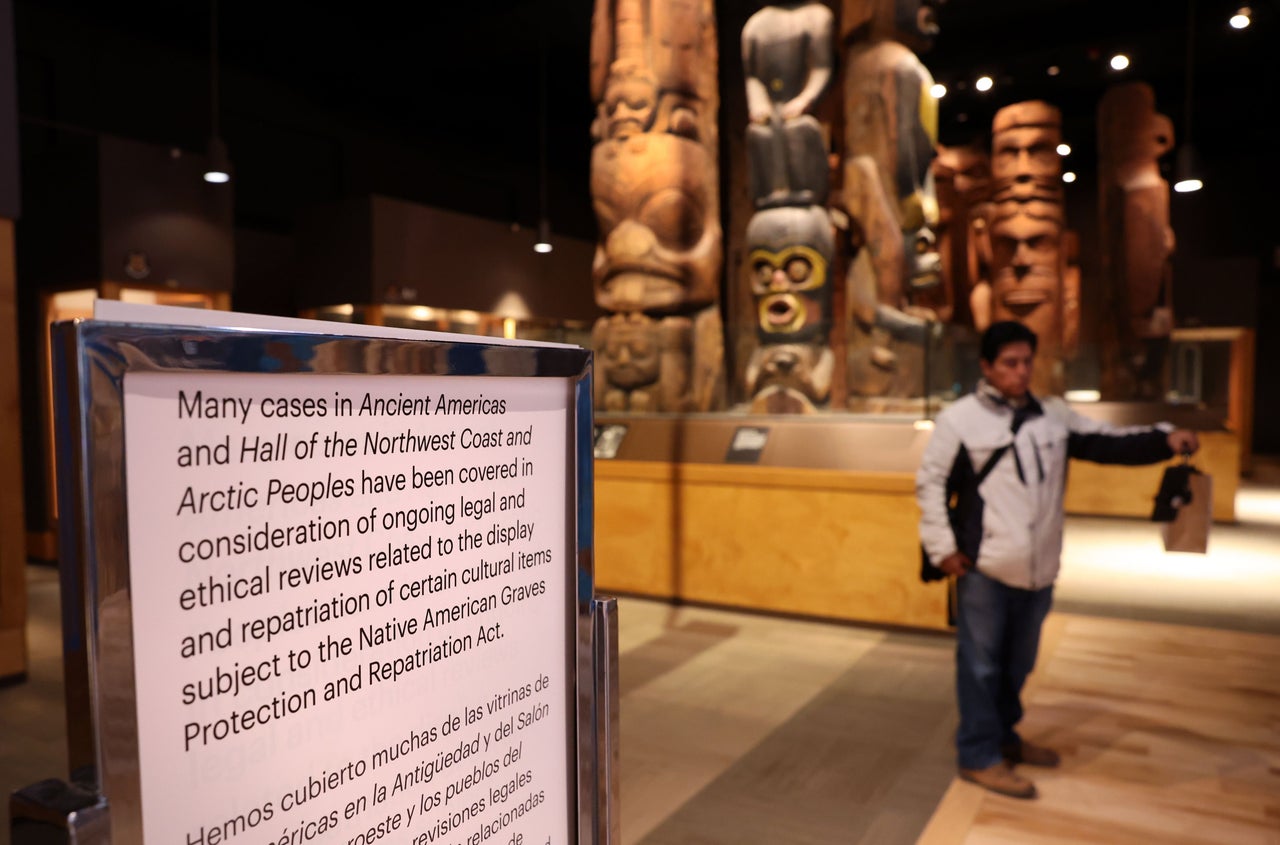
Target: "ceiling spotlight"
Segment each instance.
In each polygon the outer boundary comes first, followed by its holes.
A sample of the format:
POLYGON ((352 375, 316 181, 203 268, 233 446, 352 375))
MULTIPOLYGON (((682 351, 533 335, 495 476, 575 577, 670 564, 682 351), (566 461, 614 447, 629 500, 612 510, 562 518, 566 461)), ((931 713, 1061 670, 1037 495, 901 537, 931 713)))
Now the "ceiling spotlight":
POLYGON ((1056 148, 1056 152, 1061 156, 1067 156, 1071 154, 1071 148, 1068 144, 1064 143, 1060 143, 1056 148))
POLYGON ((935 99, 942 99, 947 93, 947 87, 941 83, 934 83, 930 89, 931 96, 935 99))
POLYGON ((550 234, 549 222, 545 217, 539 221, 538 228, 538 239, 533 248, 535 252, 542 254, 553 252, 553 247, 551 243, 550 234))
POLYGON ((1237 11, 1229 20, 1229 25, 1233 28, 1239 30, 1247 28, 1251 22, 1251 9, 1247 6, 1242 6, 1237 11))
POLYGON ((1064 183, 1072 183, 1076 181, 1077 177, 1075 173, 1070 171, 1062 173, 1062 179, 1064 183))
POLYGON ((1061 71, 1060 67, 1056 65, 1052 65, 1047 68, 1047 74, 1052 77, 1055 77, 1059 75, 1061 71))
POLYGON ((231 178, 231 167, 226 145, 220 136, 218 119, 219 115, 218 24, 217 0, 210 0, 211 17, 210 38, 210 83, 211 135, 208 147, 207 169, 203 175, 204 181, 214 184, 228 183, 231 178))
POLYGON ((231 167, 226 145, 221 138, 215 136, 210 141, 208 149, 208 165, 203 177, 206 182, 217 184, 223 184, 229 182, 231 178, 231 167))
POLYGON ((1178 193, 1191 193, 1201 190, 1204 184, 1199 175, 1201 171, 1199 160, 1194 147, 1188 141, 1178 151, 1175 162, 1175 181, 1172 189, 1178 193))
POLYGON ((980 92, 986 92, 992 89, 994 82, 990 76, 985 75, 978 78, 975 83, 976 89, 980 92))
POLYGON ((1120 71, 1124 70, 1129 67, 1130 61, 1127 55, 1120 53, 1113 56, 1110 60, 1110 66, 1113 70, 1120 71))

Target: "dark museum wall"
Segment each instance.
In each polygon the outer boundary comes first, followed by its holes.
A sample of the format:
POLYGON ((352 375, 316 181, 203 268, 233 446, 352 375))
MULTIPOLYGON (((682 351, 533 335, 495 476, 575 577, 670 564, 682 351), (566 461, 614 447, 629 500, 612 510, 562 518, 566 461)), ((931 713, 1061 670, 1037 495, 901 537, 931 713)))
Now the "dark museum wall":
POLYGON ((15 55, 15 38, 11 1, 0 0, 0 218, 15 219, 20 216, 20 182, 18 144, 18 124, 10 118, 18 113, 15 55))
MULTIPOLYGON (((375 292, 409 271, 422 304, 487 308, 524 271, 522 297, 536 316, 588 318, 595 313, 586 266, 596 231, 588 187, 593 109, 587 88, 591 5, 583 0, 495 0, 482 4, 446 4, 390 13, 285 0, 273 4, 219 3, 220 127, 236 170, 225 190, 231 222, 217 225, 230 244, 212 263, 220 280, 231 274, 236 309, 287 315, 351 289, 375 292), (406 236, 406 218, 472 221, 460 255, 435 265, 418 254, 396 257, 386 244, 406 236), (320 278, 313 228, 325 209, 361 207, 370 215, 365 238, 353 240, 320 278), (573 239, 540 265, 530 250, 539 208, 539 123, 546 117, 547 212, 555 236, 573 239), (473 265, 495 269, 476 287, 463 278, 473 265), (380 235, 372 219, 378 205, 393 212, 380 235)), ((152 152, 179 149, 188 163, 197 162, 210 137, 210 3, 102 3, 80 0, 14 0, 22 211, 18 239, 22 361, 34 361, 39 289, 97 278, 121 253, 100 196, 130 187, 127 169, 104 172, 93 151, 120 138, 152 152)), ((980 0, 952 0, 938 11, 942 32, 923 61, 950 92, 940 103, 942 143, 989 143, 992 114, 1007 103, 1036 98, 1060 105, 1077 181, 1066 189, 1068 221, 1082 235, 1084 338, 1097 337, 1096 114, 1098 100, 1111 81, 1146 80, 1181 141, 1186 123, 1186 4, 1155 0, 980 0), (1134 60, 1121 76, 1105 68, 1111 52, 1123 48, 1134 60), (980 96, 970 84, 983 71, 996 77, 995 90, 980 96)), ((1273 150, 1280 135, 1279 70, 1272 54, 1280 19, 1276 2, 1254 3, 1256 24, 1240 34, 1225 28, 1232 3, 1198 0, 1193 91, 1194 138, 1206 168, 1205 191, 1173 197, 1176 308, 1180 325, 1244 325, 1258 328, 1254 449, 1280 454, 1280 376, 1270 363, 1280 359, 1280 208, 1273 150)), ((733 305, 733 246, 742 211, 733 205, 744 115, 738 32, 759 2, 720 0, 721 167, 726 233, 726 308, 733 305)), ((36 373, 25 368, 23 410, 39 407, 36 373)), ((38 439, 27 437, 29 466, 39 466, 38 439)), ((0 202, 16 187, 3 185, 0 202)))

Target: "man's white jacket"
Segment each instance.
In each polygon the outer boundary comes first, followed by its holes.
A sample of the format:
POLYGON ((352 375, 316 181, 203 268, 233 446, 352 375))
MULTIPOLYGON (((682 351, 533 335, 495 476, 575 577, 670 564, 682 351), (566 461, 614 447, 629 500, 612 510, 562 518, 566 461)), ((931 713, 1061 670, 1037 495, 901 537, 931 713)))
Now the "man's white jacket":
POLYGON ((1011 587, 1036 590, 1052 585, 1059 571, 1064 519, 1063 502, 1069 456, 1101 463, 1148 464, 1171 458, 1166 426, 1117 428, 1076 414, 1060 398, 1038 400, 1028 395, 1026 404, 1016 410, 984 382, 977 389, 940 413, 917 475, 917 497, 921 511, 920 535, 924 551, 935 566, 957 550, 963 551, 982 573, 1011 587), (980 474, 994 454, 995 460, 981 479, 980 474))

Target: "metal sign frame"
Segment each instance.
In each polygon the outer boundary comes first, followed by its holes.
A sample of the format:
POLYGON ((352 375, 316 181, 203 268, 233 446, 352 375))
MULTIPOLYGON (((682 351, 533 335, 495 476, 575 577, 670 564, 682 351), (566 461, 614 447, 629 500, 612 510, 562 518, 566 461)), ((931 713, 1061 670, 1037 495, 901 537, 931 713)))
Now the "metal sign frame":
POLYGON ((577 793, 575 808, 571 791, 569 828, 580 845, 617 842, 618 818, 612 807, 617 761, 617 602, 594 595, 592 353, 575 347, 425 340, 75 321, 53 327, 60 500, 65 665, 68 682, 69 761, 73 781, 97 787, 98 805, 64 815, 68 842, 141 842, 141 806, 125 483, 123 376, 132 372, 310 373, 367 375, 500 376, 564 380, 570 412, 566 432, 566 549, 568 553, 566 624, 573 648, 565 657, 570 738, 568 769, 577 793), (77 831, 76 815, 94 824, 77 831))

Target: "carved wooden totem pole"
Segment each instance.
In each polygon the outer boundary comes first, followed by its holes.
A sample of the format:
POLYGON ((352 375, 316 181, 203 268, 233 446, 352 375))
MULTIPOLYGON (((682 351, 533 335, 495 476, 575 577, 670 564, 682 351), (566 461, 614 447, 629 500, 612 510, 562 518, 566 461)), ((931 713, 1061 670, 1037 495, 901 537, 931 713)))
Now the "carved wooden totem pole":
POLYGON ((1108 399, 1157 399, 1163 394, 1163 367, 1173 323, 1171 257, 1175 246, 1169 215, 1169 185, 1160 175, 1158 159, 1172 148, 1175 139, 1170 118, 1156 112, 1153 89, 1142 82, 1111 87, 1103 96, 1098 110, 1099 186, 1102 268, 1107 318, 1103 330, 1102 389, 1108 399))
POLYGON ((1010 320, 1021 322, 1037 333, 1039 339, 1033 390, 1046 395, 1063 392, 1064 359, 1073 356, 1078 333, 1079 277, 1075 271, 1067 271, 1073 237, 1065 231, 1060 157, 1056 149, 1061 140, 1061 117, 1058 108, 1036 100, 1010 105, 997 112, 993 124, 992 182, 993 197, 983 216, 975 221, 974 235, 984 272, 970 299, 976 328, 983 330, 993 321, 1010 320))
POLYGON ((851 256, 846 281, 850 312, 848 326, 848 377, 851 397, 906 397, 922 395, 924 345, 936 329, 937 313, 928 303, 936 301, 942 280, 935 239, 938 211, 930 169, 937 137, 937 102, 928 94, 934 80, 912 50, 928 49, 937 30, 928 0, 844 0, 842 26, 846 43, 844 87, 845 146, 843 152, 843 205, 849 216, 851 256))
POLYGON ((941 260, 943 282, 932 296, 924 298, 923 304, 933 308, 941 322, 969 326, 974 324, 969 302, 973 289, 979 280, 980 264, 976 240, 973 236, 974 220, 985 219, 991 197, 991 163, 989 153, 975 147, 939 147, 932 167, 939 208, 938 248, 941 260))
POLYGON ((812 112, 829 84, 833 69, 833 14, 822 3, 799 3, 764 7, 747 21, 741 36, 750 123, 747 136, 751 196, 756 210, 746 229, 746 283, 755 307, 756 346, 747 364, 744 379, 752 410, 759 413, 807 413, 829 403, 834 357, 828 342, 831 325, 831 265, 834 253, 833 228, 825 205, 829 192, 827 152, 823 129, 812 112))
POLYGON ((717 304, 722 257, 717 156, 717 48, 712 0, 597 0, 593 16, 591 88, 597 107, 591 168, 591 191, 601 234, 592 269, 597 304, 611 313, 594 326, 596 408, 611 411, 706 411, 723 406, 723 332, 717 304))

